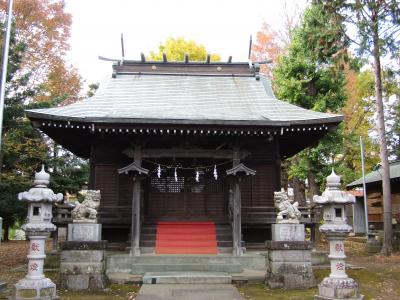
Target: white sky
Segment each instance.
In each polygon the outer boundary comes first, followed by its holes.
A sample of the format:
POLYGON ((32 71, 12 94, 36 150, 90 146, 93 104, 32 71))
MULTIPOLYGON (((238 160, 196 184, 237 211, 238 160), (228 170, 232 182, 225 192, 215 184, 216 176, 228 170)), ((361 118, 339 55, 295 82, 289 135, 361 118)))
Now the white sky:
POLYGON ((82 77, 86 80, 86 84, 103 81, 111 76, 111 63, 98 60, 98 55, 114 58, 121 59, 120 33, 124 33, 125 53, 125 59, 139 59, 141 51, 147 54, 158 49, 158 45, 163 42, 169 37, 184 37, 205 45, 209 52, 220 54, 223 61, 232 55, 234 61, 247 61, 249 38, 251 34, 255 40, 255 34, 260 28, 263 21, 267 22, 277 29, 282 28, 283 11, 285 4, 289 12, 296 11, 296 7, 304 8, 307 0, 205 0, 199 1, 185 0, 66 0, 66 10, 72 14, 73 20, 70 43, 72 47, 67 59, 78 68, 82 77))

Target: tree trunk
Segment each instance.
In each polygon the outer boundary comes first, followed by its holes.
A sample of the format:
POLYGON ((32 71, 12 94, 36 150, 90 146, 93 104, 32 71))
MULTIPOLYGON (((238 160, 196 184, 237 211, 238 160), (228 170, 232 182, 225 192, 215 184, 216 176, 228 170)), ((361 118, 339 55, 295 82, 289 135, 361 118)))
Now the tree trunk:
POLYGON ((311 165, 309 161, 308 164, 308 199, 310 200, 311 204, 311 209, 315 219, 318 221, 315 225, 314 223, 313 234, 313 239, 314 247, 321 241, 322 237, 322 236, 319 230, 319 221, 322 217, 321 218, 322 213, 320 208, 315 206, 313 201, 313 197, 316 195, 320 194, 320 190, 318 185, 316 182, 315 175, 311 167, 311 165))
POLYGON ((57 144, 54 140, 53 145, 52 161, 53 165, 53 174, 56 174, 57 172, 57 161, 58 153, 57 144))
POLYGON ((310 167, 310 163, 309 165, 308 172, 308 197, 310 200, 312 202, 314 195, 318 195, 320 192, 320 190, 315 178, 315 175, 313 171, 310 167))
POLYGON ((5 241, 9 241, 9 230, 10 226, 7 224, 5 224, 3 223, 4 234, 3 239, 5 241))
POLYGON ((289 165, 288 160, 286 160, 282 162, 281 167, 281 187, 285 189, 286 190, 288 186, 288 173, 289 165))
POLYGON ((375 87, 375 97, 377 113, 377 126, 380 142, 380 156, 382 168, 381 169, 382 183, 383 199, 384 221, 384 236, 383 245, 381 253, 386 255, 390 255, 392 248, 392 238, 393 234, 392 225, 392 209, 390 185, 390 172, 389 167, 387 146, 385 134, 385 130, 384 111, 382 97, 382 85, 381 72, 380 53, 379 44, 377 11, 375 11, 372 16, 373 20, 373 24, 372 26, 373 30, 372 34, 373 40, 373 53, 374 65, 375 87))
POLYGON ((294 198, 295 199, 293 200, 298 202, 300 206, 306 206, 307 202, 306 204, 305 187, 305 186, 304 182, 297 177, 293 177, 291 181, 291 185, 293 189, 294 198))

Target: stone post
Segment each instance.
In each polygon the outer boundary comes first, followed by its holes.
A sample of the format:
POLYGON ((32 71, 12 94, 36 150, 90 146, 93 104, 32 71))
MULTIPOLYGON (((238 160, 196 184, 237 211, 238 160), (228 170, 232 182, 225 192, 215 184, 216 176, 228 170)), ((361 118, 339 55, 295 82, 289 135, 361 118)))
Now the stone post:
POLYGON ((13 299, 56 299, 56 285, 43 274, 43 267, 45 256, 45 241, 56 228, 51 222, 52 216, 52 203, 61 201, 63 198, 63 194, 54 194, 52 190, 46 187, 49 182, 50 175, 46 173, 42 165, 42 170, 35 174, 34 187, 27 192, 19 193, 18 200, 28 202, 28 213, 27 222, 22 227, 25 232, 29 240, 28 269, 28 274, 22 279, 15 284, 13 299))
POLYGON ((350 299, 357 300, 364 299, 364 296, 359 294, 358 289, 358 283, 346 274, 345 261, 344 240, 352 229, 347 223, 347 219, 345 215, 345 205, 351 204, 355 203, 355 197, 339 190, 340 182, 340 177, 333 172, 327 178, 327 187, 321 196, 314 196, 313 202, 323 206, 323 218, 325 222, 320 228, 320 231, 325 234, 329 242, 330 248, 331 272, 329 276, 323 279, 319 286, 319 294, 314 297, 315 300, 350 299))

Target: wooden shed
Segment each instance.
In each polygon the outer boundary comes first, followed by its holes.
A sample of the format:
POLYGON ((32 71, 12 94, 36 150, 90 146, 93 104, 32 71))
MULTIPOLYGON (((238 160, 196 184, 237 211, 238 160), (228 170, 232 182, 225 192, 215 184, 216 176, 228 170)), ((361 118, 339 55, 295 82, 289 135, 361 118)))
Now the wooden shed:
MULTIPOLYGON (((376 229, 383 229, 383 212, 382 189, 382 182, 381 171, 382 170, 378 169, 369 173, 365 177, 366 186, 368 209, 368 224, 373 224, 376 229)), ((400 218, 400 161, 389 163, 390 169, 391 196, 392 200, 392 210, 393 218, 400 218)), ((347 189, 353 189, 361 187, 362 189, 363 182, 361 177, 355 181, 347 185, 347 189)))
MULTIPOLYGON (((126 243, 132 235, 131 243, 136 252, 157 250, 157 236, 160 226, 169 222, 181 226, 205 223, 214 225, 218 251, 225 247, 240 255, 243 244, 262 243, 269 238, 269 225, 276 220, 272 192, 280 190, 280 171, 281 161, 314 144, 330 130, 334 130, 342 120, 342 116, 306 110, 275 98, 270 80, 259 74, 258 64, 223 62, 157 62, 144 60, 114 62, 112 77, 94 96, 79 102, 61 107, 30 110, 26 112, 34 127, 38 128, 64 147, 82 158, 90 159, 90 175, 89 188, 101 190, 100 221, 103 225, 103 238, 111 242, 126 243)), ((181 247, 175 251, 185 251, 185 243, 181 240, 181 247)))

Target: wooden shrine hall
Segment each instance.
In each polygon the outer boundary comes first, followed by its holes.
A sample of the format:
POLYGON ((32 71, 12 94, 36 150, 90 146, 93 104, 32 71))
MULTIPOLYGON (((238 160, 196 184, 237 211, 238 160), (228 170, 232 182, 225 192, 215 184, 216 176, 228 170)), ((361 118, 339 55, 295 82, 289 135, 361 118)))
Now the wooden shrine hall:
POLYGON ((112 77, 93 97, 62 107, 28 110, 26 113, 32 124, 64 147, 80 157, 90 160, 90 172, 89 189, 101 190, 100 221, 103 225, 102 237, 111 244, 131 245, 131 254, 138 255, 142 252, 167 253, 202 253, 215 254, 226 251, 241 256, 244 246, 263 242, 270 238, 270 224, 275 222, 273 192, 281 189, 280 182, 281 161, 312 145, 341 122, 341 116, 307 110, 277 99, 273 93, 270 80, 259 74, 259 64, 252 63, 210 62, 209 55, 206 62, 190 62, 187 56, 183 62, 169 62, 165 56, 163 61, 127 60, 114 62, 112 77))

